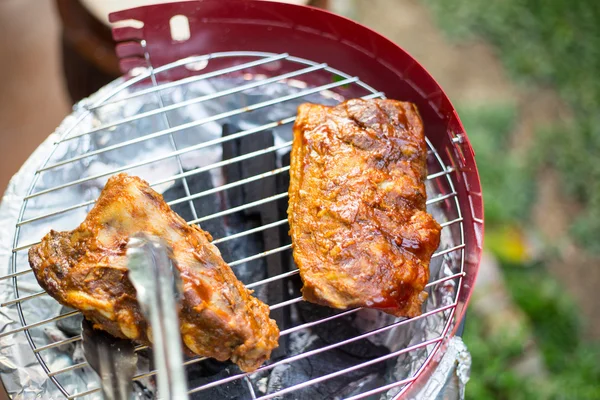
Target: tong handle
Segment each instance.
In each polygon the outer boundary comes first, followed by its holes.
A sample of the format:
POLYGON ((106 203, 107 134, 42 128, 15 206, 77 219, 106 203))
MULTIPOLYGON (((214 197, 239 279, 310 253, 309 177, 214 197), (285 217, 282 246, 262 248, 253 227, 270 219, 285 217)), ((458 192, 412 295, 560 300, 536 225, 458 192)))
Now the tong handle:
POLYGON ((84 318, 82 321, 82 340, 84 355, 87 362, 97 373, 101 381, 101 385, 103 396, 105 400, 128 400, 132 399, 132 390, 133 386, 132 379, 136 371, 137 359, 132 342, 128 340, 120 339, 114 337, 104 331, 94 329, 92 323, 84 318))
POLYGON ((139 234, 129 239, 127 254, 127 260, 129 272, 129 278, 137 291, 137 299, 141 309, 151 326, 151 340, 153 344, 153 350, 154 362, 158 372, 158 391, 161 398, 182 400, 189 399, 183 364, 183 356, 177 309, 179 300, 182 296, 181 279, 179 275, 179 271, 173 264, 170 257, 170 248, 167 243, 157 237, 145 234, 139 234))

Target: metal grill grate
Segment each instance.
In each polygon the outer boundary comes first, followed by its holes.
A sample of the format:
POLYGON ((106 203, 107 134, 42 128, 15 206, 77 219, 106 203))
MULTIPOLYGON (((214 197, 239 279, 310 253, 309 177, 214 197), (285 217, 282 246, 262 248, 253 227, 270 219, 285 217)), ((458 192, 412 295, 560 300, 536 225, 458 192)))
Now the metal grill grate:
MULTIPOLYGON (((22 244, 23 228, 32 223, 52 224, 53 219, 91 207, 96 200, 84 201, 38 215, 29 215, 28 203, 73 186, 87 185, 117 173, 168 160, 177 161, 177 173, 169 177, 149 180, 153 187, 159 187, 181 180, 186 195, 170 201, 168 205, 189 204, 192 217, 187 223, 193 224, 226 217, 240 211, 286 198, 287 191, 207 215, 200 215, 192 201, 288 172, 288 165, 195 193, 191 191, 187 181, 189 177, 219 169, 229 165, 286 149, 292 144, 288 141, 185 171, 180 158, 186 154, 283 126, 290 128, 295 119, 293 115, 237 132, 233 134, 183 147, 178 145, 175 135, 182 131, 258 110, 277 107, 284 102, 305 99, 309 96, 323 94, 337 100, 344 96, 335 91, 341 88, 362 91, 365 99, 385 96, 354 77, 328 66, 288 55, 253 52, 228 52, 195 57, 152 69, 151 60, 147 57, 149 68, 104 94, 94 104, 88 104, 76 123, 56 142, 53 150, 36 173, 21 209, 15 232, 11 272, 0 280, 12 279, 15 298, 3 303, 0 307, 17 307, 21 327, 0 333, 0 338, 20 332, 24 333, 37 359, 52 381, 68 399, 83 397, 99 390, 94 389, 78 393, 69 393, 60 382, 60 377, 87 366, 86 361, 52 371, 42 355, 63 345, 80 341, 80 336, 38 345, 29 330, 80 314, 72 312, 37 321, 26 320, 23 311, 36 298, 48 295, 43 291, 20 296, 20 279, 31 279, 31 271, 24 258, 17 256, 37 242, 22 244), (62 167, 131 146, 142 146, 146 141, 167 137, 172 149, 167 153, 100 171, 50 187, 40 184, 43 173, 60 173, 62 167), (214 101, 272 84, 296 82, 296 92, 176 125, 169 117, 169 112, 205 102, 214 101), (108 134, 117 127, 156 116, 160 117, 167 128, 93 149, 76 149, 72 157, 52 161, 55 151, 81 137, 100 133, 108 134), (220 91, 168 104, 164 94, 168 90, 231 74, 242 76, 257 68, 266 68, 282 64, 300 66, 277 76, 257 78, 256 72, 247 83, 220 91), (151 95, 156 97, 157 108, 107 122, 81 132, 73 131, 88 118, 94 116, 105 107, 124 107, 129 100, 151 95), (235 60, 236 64, 171 82, 159 82, 159 74, 170 69, 209 63, 216 60, 235 60), (306 84, 302 78, 314 73, 336 77, 328 83, 316 85, 306 84)), ((415 318, 400 320, 351 338, 265 364, 258 373, 397 328, 421 321, 435 315, 442 315, 445 321, 443 330, 438 337, 417 342, 380 357, 297 384, 258 398, 263 399, 274 398, 419 349, 426 349, 428 354, 420 369, 408 378, 356 395, 353 399, 363 398, 395 388, 406 390, 439 349, 452 326, 454 313, 464 272, 464 256, 465 246, 461 212, 453 182, 453 168, 445 165, 431 142, 427 140, 429 150, 428 207, 440 210, 447 217, 440 222, 444 230, 452 230, 452 235, 442 235, 442 242, 433 259, 442 258, 450 271, 432 280, 427 286, 431 290, 453 283, 453 301, 449 304, 440 305, 415 318)), ((216 245, 271 229, 280 229, 288 223, 286 218, 257 227, 217 238, 212 242, 216 245)), ((282 337, 355 313, 359 309, 352 309, 314 321, 293 326, 281 331, 282 337)), ((248 376, 252 374, 239 373, 192 388, 189 392, 193 393, 244 378, 254 399, 258 397, 248 376)), ((225 260, 233 267, 277 253, 288 251, 292 246, 287 244, 233 260, 225 260)), ((298 275, 295 269, 246 284, 250 289, 298 275)), ((298 296, 270 306, 271 310, 289 308, 303 300, 298 296)), ((136 380, 153 376, 157 371, 147 371, 134 376, 136 380)), ((205 357, 194 357, 184 363, 189 365, 203 361, 205 357)), ((137 346, 136 351, 144 350, 147 346, 137 346)))

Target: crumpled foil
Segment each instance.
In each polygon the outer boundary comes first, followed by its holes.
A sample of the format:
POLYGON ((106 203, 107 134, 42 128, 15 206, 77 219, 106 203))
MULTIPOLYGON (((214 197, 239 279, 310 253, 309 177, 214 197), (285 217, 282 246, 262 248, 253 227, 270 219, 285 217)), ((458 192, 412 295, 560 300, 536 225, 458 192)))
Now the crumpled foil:
POLYGON ((416 400, 440 400, 461 399, 465 399, 465 388, 470 376, 471 360, 471 356, 466 346, 460 337, 455 336, 450 339, 446 351, 435 372, 430 378, 424 386, 414 398, 416 400))
MULTIPOLYGON (((0 204, 0 275, 28 269, 27 249, 12 253, 13 248, 35 242, 51 229, 60 230, 73 229, 83 220, 91 205, 22 225, 16 241, 15 234, 24 198, 29 193, 36 171, 47 160, 51 164, 173 126, 192 122, 222 112, 304 90, 308 86, 300 80, 288 80, 171 111, 164 115, 153 116, 57 144, 64 136, 73 137, 105 124, 154 109, 162 102, 168 105, 229 88, 263 77, 246 74, 239 77, 203 80, 163 91, 160 100, 156 94, 144 95, 88 112, 88 108, 124 84, 121 78, 74 107, 74 111, 36 150, 12 179, 0 204)), ((24 332, 0 338, 0 377, 13 399, 59 399, 65 397, 37 359, 24 332)), ((82 178, 161 156, 173 151, 173 144, 168 135, 77 161, 39 173, 32 192, 37 192, 82 178)), ((221 121, 212 121, 176 134, 176 144, 179 149, 221 137, 223 121, 247 129, 294 115, 298 104, 309 101, 333 105, 344 99, 369 94, 352 87, 343 87, 338 90, 322 92, 221 121)), ((469 375, 470 357, 460 338, 451 338, 438 368, 418 398, 437 398, 447 389, 456 394, 447 398, 464 398, 464 387, 469 375)), ((381 364, 382 368, 366 371, 333 397, 339 398, 359 393, 412 376, 432 354, 434 346, 430 345, 381 364)), ((442 333, 450 314, 448 310, 368 338, 367 347, 385 354, 437 337, 442 333)), ((97 198, 108 176, 104 176, 29 199, 20 220, 32 218, 97 198)), ((208 165, 222 160, 222 147, 195 150, 181 155, 179 164, 175 158, 168 158, 126 171, 152 182, 167 178, 180 172, 208 165)), ((267 372, 252 375, 249 380, 257 396, 267 394, 306 378, 290 364, 267 372)), ((38 353, 51 372, 85 361, 79 347, 73 343, 38 353)), ((62 307, 46 295, 22 303, 22 317, 27 324, 58 316, 62 307)), ((68 394, 78 393, 99 387, 96 375, 86 367, 58 375, 57 380, 68 394)), ((7 301, 40 291, 32 274, 18 276, 18 295, 12 279, 0 280, 0 302, 7 301)), ((302 330, 290 335, 284 350, 288 356, 308 350, 328 339, 315 330, 302 330)), ((394 323, 394 317, 373 310, 360 310, 350 323, 356 332, 361 333, 394 323)), ((65 318, 62 325, 53 322, 29 330, 32 340, 37 347, 68 338, 65 318)), ((427 311, 455 302, 457 280, 449 280, 431 290, 425 307, 427 311)), ((431 261, 431 280, 437 279, 459 272, 459 255, 454 252, 431 261)), ((5 332, 23 326, 16 305, 0 308, 0 331, 5 332)), ((440 223, 456 218, 451 209, 438 202, 428 209, 440 223)), ((272 129, 275 146, 291 140, 291 124, 272 129)), ((441 249, 457 245, 455 227, 443 230, 441 249)), ((152 380, 140 382, 137 398, 150 398, 153 392, 152 380)), ((207 177, 214 188, 224 182, 221 170, 212 170, 207 177)), ((154 188, 165 195, 176 189, 173 182, 167 182, 154 188)), ((401 388, 394 388, 373 397, 387 399, 397 396, 401 388)), ((339 358, 323 359, 323 363, 339 363, 343 369, 346 355, 340 353, 339 358)), ((429 199, 439 194, 440 187, 427 184, 429 199)), ((317 393, 300 391, 297 398, 319 398, 317 393)), ((304 311, 290 306, 291 319, 298 319, 304 311)), ((119 91, 114 98, 139 90, 130 86, 119 91)), ((276 152, 279 166, 289 149, 281 149, 276 152)), ((236 273, 252 273, 242 264, 236 273)), ((151 362, 147 360, 138 369, 147 371, 151 362)), ((232 367, 228 366, 218 374, 230 375, 232 367)), ((261 289, 254 294, 260 297, 268 295, 261 289)), ((102 398, 98 392, 84 398, 102 398)), ((245 388, 229 386, 236 393, 245 388)), ((224 229, 228 235, 232 227, 224 229)), ((320 387, 326 391, 335 389, 320 387)))

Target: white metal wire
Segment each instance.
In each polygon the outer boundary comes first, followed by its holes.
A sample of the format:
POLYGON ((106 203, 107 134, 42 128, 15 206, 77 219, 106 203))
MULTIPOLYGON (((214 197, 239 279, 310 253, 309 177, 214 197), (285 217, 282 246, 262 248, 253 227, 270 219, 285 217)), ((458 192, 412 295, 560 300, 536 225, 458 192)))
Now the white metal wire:
MULTIPOLYGON (((180 131, 263 108, 275 107, 282 102, 296 99, 345 85, 358 85, 369 93, 365 98, 383 97, 383 93, 379 92, 353 77, 327 66, 287 55, 253 52, 228 52, 190 58, 156 68, 150 67, 147 72, 124 83, 89 108, 90 111, 147 94, 157 94, 160 106, 154 110, 124 118, 75 135, 65 134, 56 144, 156 115, 164 116, 167 128, 144 136, 83 153, 68 159, 49 164, 47 160, 37 171, 17 222, 13 252, 22 251, 39 242, 18 245, 21 226, 92 205, 96 200, 86 201, 52 212, 24 219, 24 208, 27 200, 69 187, 170 158, 178 159, 183 154, 293 123, 293 116, 184 148, 177 147, 172 135, 180 131), (213 100, 220 97, 319 71, 324 71, 338 75, 341 80, 325 85, 304 89, 290 95, 254 104, 180 125, 172 126, 165 112, 201 102, 213 100), (36 192, 36 183, 40 173, 74 162, 167 135, 171 136, 174 151, 142 162, 132 163, 36 192), (270 78, 250 82, 232 89, 203 96, 166 106, 162 102, 161 91, 182 85, 283 60, 307 66, 294 71, 270 78), (156 74, 194 62, 227 57, 254 57, 258 59, 223 69, 182 79, 178 81, 159 84, 155 78, 156 74), (153 85, 114 99, 119 92, 150 77, 153 85)), ((286 364, 404 325, 410 324, 438 313, 450 311, 443 333, 437 338, 422 342, 361 364, 304 382, 258 398, 267 399, 276 397, 409 352, 432 345, 437 349, 450 328, 458 294, 456 293, 454 303, 427 312, 418 317, 400 321, 354 337, 261 366, 258 371, 269 370, 279 365, 286 364)), ((13 257, 12 272, 0 280, 12 279, 17 298, 4 302, 0 307, 17 306, 22 327, 0 333, 0 338, 24 331, 36 357, 52 381, 69 400, 97 392, 98 388, 79 393, 68 393, 55 377, 89 366, 85 361, 51 372, 40 353, 81 340, 79 336, 36 347, 29 333, 30 329, 80 314, 75 311, 40 321, 25 323, 21 307, 26 307, 28 301, 47 294, 43 291, 19 297, 18 278, 33 272, 25 265, 17 265, 17 257, 13 257)), ((441 246, 432 257, 439 257, 455 252, 459 252, 460 270, 455 274, 432 281, 426 287, 431 288, 448 281, 458 281, 458 291, 464 274, 464 239, 463 220, 452 180, 453 168, 445 165, 435 149, 428 140, 429 154, 434 158, 440 170, 427 176, 428 180, 440 180, 451 189, 446 193, 427 200, 427 204, 431 205, 448 200, 453 202, 457 217, 440 224, 445 229, 459 226, 460 244, 441 246)), ((193 217, 188 223, 192 224, 218 218, 287 197, 285 192, 204 216, 198 216, 192 201, 202 197, 287 172, 290 166, 282 167, 197 193, 191 193, 187 184, 185 196, 168 202, 171 206, 189 201, 193 217)), ((179 180, 185 181, 188 177, 289 147, 290 141, 184 172, 180 162, 179 174, 151 182, 152 186, 179 180)), ((268 224, 215 239, 212 243, 217 244, 286 225, 288 220, 283 219, 268 224)), ((354 313, 360 309, 352 309, 281 331, 281 337, 354 313)), ((239 379, 245 379, 253 398, 257 398, 247 374, 241 373, 191 389, 191 394, 239 379)), ((289 244, 236 260, 228 260, 232 267, 291 249, 289 244)), ((250 283, 246 287, 253 288, 298 275, 297 269, 250 283)), ((396 387, 405 386, 416 379, 417 375, 353 397, 358 399, 396 387)), ((272 310, 287 307, 303 301, 300 296, 269 306, 272 310)), ((155 375, 156 370, 135 375, 136 380, 155 375)), ((188 365, 203 361, 206 357, 194 357, 184 363, 188 365)), ((136 351, 144 350, 147 346, 137 346, 136 351)), ((429 353, 428 363, 436 350, 429 353)))
MULTIPOLYGON (((141 44, 144 50, 145 59, 149 70, 152 84, 152 87, 157 87, 158 83, 155 74, 146 45, 146 41, 142 39, 141 44)), ((173 148, 174 152, 178 152, 178 147, 173 132, 168 135, 170 144, 173 148)), ((182 184, 187 198, 191 195, 187 178, 182 178, 182 184)), ((166 109, 161 92, 157 91, 156 93, 159 104, 159 109, 166 109)), ((160 113, 169 130, 172 126, 168 115, 165 111, 160 113)), ((175 156, 179 172, 183 174, 184 170, 180 155, 179 154, 175 156)), ((197 211, 193 201, 189 200, 188 203, 191 212, 194 218, 197 218, 197 211)), ((121 120, 116 124, 114 126, 125 123, 121 120)), ((109 126, 108 128, 112 128, 113 126, 109 126)))
MULTIPOLYGON (((285 171, 289 170, 289 166, 273 171, 221 186, 189 196, 185 197, 166 203, 170 205, 179 203, 185 200, 194 199, 221 191, 241 184, 250 182, 285 171)), ((283 219, 278 221, 245 231, 223 237, 212 241, 213 244, 217 244, 269 229, 278 226, 289 223, 287 219, 283 219)), ((46 293, 42 291, 37 293, 4 302, 0 306, 2 307, 14 304, 18 302, 28 300, 39 296, 46 293)), ((198 223, 232 213, 230 209, 223 212, 213 214, 200 218, 196 220, 188 221, 188 224, 198 223)), ((426 204, 429 205, 445 200, 456 197, 456 193, 451 193, 427 200, 426 204)), ((269 198, 262 200, 236 207, 236 211, 240 211, 275 199, 269 198)), ((30 269, 28 269, 0 277, 1 280, 23 275, 34 272, 30 269)), ((440 224, 442 228, 461 222, 462 218, 451 220, 440 224)), ((39 241, 28 245, 13 249, 13 252, 24 250, 40 242, 39 241)), ((438 254, 434 254, 432 258, 439 256, 458 249, 458 247, 446 249, 445 253, 438 254)), ((244 263, 240 260, 229 263, 232 265, 244 263)), ((284 198, 287 193, 282 193, 276 198, 284 198)))
MULTIPOLYGON (((276 222, 227 236, 211 242, 216 244, 235 239, 278 226, 288 224, 288 219, 276 221, 276 222)), ((291 245, 288 244, 250 256, 237 260, 228 262, 228 265, 232 267, 238 265, 284 251, 290 249, 291 245)), ((295 270, 246 285, 249 289, 266 283, 275 281, 298 274, 299 270, 295 270)), ((44 290, 33 294, 10 300, 0 304, 0 307, 3 307, 26 301, 47 294, 44 290)), ((464 245, 459 245, 432 254, 432 260, 445 254, 464 248, 464 245)), ((439 225, 443 228, 462 222, 463 218, 459 218, 445 222, 439 225)), ((266 201, 262 200, 254 203, 249 203, 244 206, 240 206, 236 211, 238 211, 255 206, 258 204, 262 204, 266 201)), ((206 220, 218 217, 223 215, 230 214, 230 212, 225 213, 215 213, 201 220, 206 220)), ((10 331, 4 334, 0 334, 0 337, 11 334, 10 331)), ((281 198, 286 197, 278 194, 276 198, 281 198)), ((193 221, 189 221, 188 224, 194 223, 193 221)), ((32 272, 30 269, 28 272, 32 272)))
MULTIPOLYGON (((250 374, 272 369, 279 365, 286 364, 324 352, 392 329, 410 323, 420 320, 444 311, 454 309, 457 303, 453 303, 425 313, 412 319, 399 321, 378 329, 314 350, 296 355, 277 362, 262 366, 257 371, 250 373, 242 373, 192 389, 188 392, 193 393, 204 390, 239 379, 249 376, 250 374)), ((361 308, 357 308, 339 313, 333 316, 286 330, 280 332, 280 336, 285 336, 300 329, 304 329, 359 311, 361 308)), ((364 366, 379 362, 409 351, 417 349, 439 341, 445 337, 442 335, 432 341, 426 341, 398 351, 368 362, 363 365, 364 366)), ((155 375, 158 371, 154 370, 146 373, 136 375, 133 379, 140 379, 155 375)), ((99 391, 100 388, 76 394, 71 398, 81 397, 99 391)), ((202 361, 207 357, 196 357, 186 361, 187 365, 202 361)), ((53 375, 74 369, 69 367, 59 371, 53 375)), ((462 274, 458 274, 451 279, 462 277, 462 274)), ((339 375, 339 373, 329 375, 329 378, 339 375)), ((318 379, 311 383, 317 383, 323 379, 318 379)), ((275 396, 283 394, 281 391, 273 395, 275 396)), ((354 366, 346 371, 354 370, 354 366)), ((301 387, 309 386, 303 383, 301 387)), ((295 302, 301 301, 299 297, 295 302)), ((450 279, 450 278, 442 280, 442 282, 450 279)))

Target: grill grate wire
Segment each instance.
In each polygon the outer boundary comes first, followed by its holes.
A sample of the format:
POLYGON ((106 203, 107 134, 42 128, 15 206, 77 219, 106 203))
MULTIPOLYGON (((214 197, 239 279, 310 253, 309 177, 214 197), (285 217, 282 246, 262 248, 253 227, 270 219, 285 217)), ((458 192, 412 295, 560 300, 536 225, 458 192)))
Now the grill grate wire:
MULTIPOLYGON (((170 158, 176 158, 179 172, 171 177, 151 182, 151 186, 182 180, 186 196, 167 202, 172 205, 188 202, 193 218, 188 224, 199 223, 288 197, 286 192, 205 216, 199 217, 192 200, 289 171, 289 165, 197 193, 191 193, 186 178, 191 176, 289 147, 291 141, 184 172, 180 156, 186 153, 293 123, 295 115, 254 128, 240 131, 234 134, 179 149, 173 134, 180 131, 245 113, 347 85, 357 85, 369 92, 364 98, 384 97, 383 93, 375 90, 361 81, 329 66, 288 55, 257 52, 227 52, 188 58, 153 69, 147 52, 148 70, 123 83, 91 105, 72 127, 60 138, 42 166, 37 170, 27 195, 24 200, 16 227, 12 253, 25 250, 39 242, 19 245, 19 234, 22 226, 93 205, 95 200, 86 201, 45 214, 23 219, 27 200, 69 187, 170 158), (295 93, 172 127, 167 112, 172 110, 307 74, 315 71, 325 71, 341 78, 335 82, 305 89, 295 93), (173 151, 155 158, 127 165, 34 192, 40 173, 90 157, 163 136, 168 136, 173 151), (165 106, 162 91, 182 85, 203 80, 254 67, 283 61, 306 66, 297 70, 237 87, 165 106), (52 164, 47 164, 58 144, 154 115, 160 115, 167 128, 147 135, 95 150, 52 164), (88 115, 101 107, 122 102, 146 94, 156 94, 159 106, 155 109, 100 126, 82 133, 70 135, 72 129, 88 115), (159 84, 155 74, 192 63, 227 57, 254 57, 259 59, 226 68, 165 83, 159 84), (153 85, 113 100, 114 95, 149 77, 153 85)), ((341 375, 424 347, 433 346, 427 358, 417 373, 410 377, 352 397, 358 399, 399 387, 403 387, 399 394, 404 393, 437 352, 453 324, 453 318, 464 272, 464 253, 466 245, 464 239, 463 220, 452 178, 453 168, 445 165, 435 147, 427 140, 429 157, 441 171, 428 175, 427 181, 441 180, 441 184, 450 188, 449 192, 427 200, 428 205, 450 201, 457 217, 441 223, 443 230, 456 225, 460 233, 460 244, 451 246, 442 243, 433 257, 443 257, 452 253, 458 254, 459 272, 430 282, 428 288, 451 281, 457 281, 453 304, 442 306, 411 319, 405 319, 342 341, 263 365, 257 372, 269 370, 279 365, 286 364, 423 319, 438 313, 448 313, 442 334, 438 337, 403 348, 378 358, 304 382, 258 398, 269 399, 304 388, 341 375)), ((20 332, 24 333, 40 365, 67 399, 74 399, 98 392, 99 388, 77 393, 68 393, 56 377, 89 365, 84 362, 54 371, 50 370, 41 353, 66 344, 79 342, 81 335, 41 346, 35 344, 28 330, 80 314, 75 311, 27 324, 22 311, 28 301, 47 294, 43 291, 23 296, 19 296, 18 279, 31 273, 31 268, 18 269, 17 258, 13 253, 11 273, 0 277, 0 281, 11 278, 16 298, 5 302, 0 307, 17 306, 21 327, 0 333, 0 338, 20 332)), ((239 379, 245 379, 253 399, 257 398, 247 373, 240 373, 190 389, 191 394, 239 379)), ((356 312, 360 309, 351 309, 314 321, 298 325, 282 331, 282 337, 356 312)), ((287 224, 287 220, 282 220, 212 240, 216 244, 287 224)), ((291 249, 289 244, 236 260, 226 260, 231 267, 291 249)), ((246 286, 251 288, 297 275, 298 269, 250 283, 246 286)), ((300 296, 277 304, 270 305, 271 310, 285 307, 303 301, 300 296)), ((135 380, 155 375, 156 370, 135 375, 135 380)), ((189 365, 203 361, 206 357, 194 357, 183 363, 189 365)), ((137 346, 136 351, 144 350, 148 346, 137 346)))

